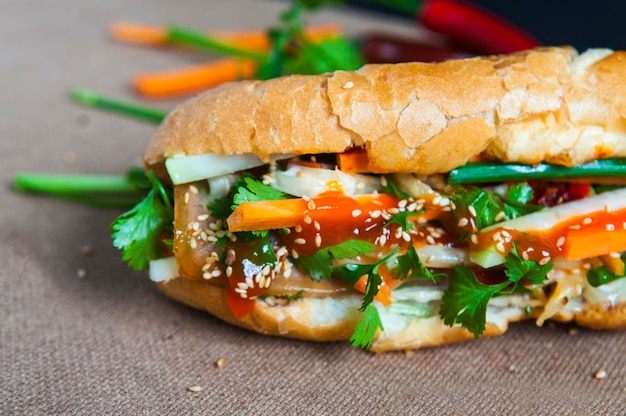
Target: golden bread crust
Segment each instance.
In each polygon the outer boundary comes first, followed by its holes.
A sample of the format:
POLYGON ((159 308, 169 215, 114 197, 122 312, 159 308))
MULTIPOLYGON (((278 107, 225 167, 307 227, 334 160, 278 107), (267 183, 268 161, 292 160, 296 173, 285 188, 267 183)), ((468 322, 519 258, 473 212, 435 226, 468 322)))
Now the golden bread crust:
POLYGON ((197 96, 177 107, 158 129, 144 156, 145 164, 151 168, 160 166, 165 158, 175 155, 255 153, 266 161, 273 154, 339 153, 353 147, 364 147, 368 153, 371 172, 411 172, 425 174, 448 171, 482 152, 500 160, 533 163, 544 161, 568 165, 574 165, 601 157, 626 156, 626 128, 623 121, 626 114, 626 53, 592 49, 579 56, 572 48, 559 48, 542 48, 504 56, 479 57, 433 64, 419 63, 367 65, 355 72, 340 71, 316 76, 291 76, 265 81, 244 81, 220 86, 197 96))

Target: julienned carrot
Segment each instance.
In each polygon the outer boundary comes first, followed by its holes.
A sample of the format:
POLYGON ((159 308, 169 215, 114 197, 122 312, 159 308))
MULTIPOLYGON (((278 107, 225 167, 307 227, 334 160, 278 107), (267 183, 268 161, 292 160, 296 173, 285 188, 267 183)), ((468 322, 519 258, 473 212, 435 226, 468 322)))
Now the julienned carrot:
POLYGON ((229 231, 234 232, 271 229, 278 229, 294 227, 302 222, 307 205, 307 201, 300 198, 293 199, 273 200, 241 203, 235 210, 227 220, 229 231))
MULTIPOLYGON (((163 45, 169 43, 168 29, 164 27, 128 22, 114 22, 109 29, 110 36, 117 41, 128 43, 146 45, 163 45)), ((233 46, 252 50, 265 51, 269 49, 270 45, 270 41, 265 31, 261 30, 247 30, 245 31, 208 31, 207 34, 233 46)), ((306 33, 312 41, 318 42, 326 38, 335 37, 342 33, 340 26, 335 24, 326 24, 307 28, 306 33)))
POLYGON ((168 43, 168 38, 167 29, 162 27, 129 22, 114 22, 109 28, 109 33, 112 38, 118 41, 128 43, 146 45, 162 45, 168 43))
POLYGON ((609 213, 603 212, 589 215, 581 224, 569 226, 565 231, 566 235, 562 249, 562 254, 564 258, 574 260, 589 258, 599 256, 608 255, 613 252, 623 252, 626 248, 626 210, 622 210, 609 213))
POLYGON ((340 170, 347 173, 352 173, 369 172, 368 167, 369 163, 366 150, 353 150, 338 154, 337 156, 337 160, 340 170))
POLYGON ((190 93, 210 88, 225 82, 252 78, 256 72, 257 64, 250 59, 224 58, 201 64, 180 69, 175 69, 161 72, 141 73, 136 75, 131 82, 134 90, 147 97, 159 98, 190 93))

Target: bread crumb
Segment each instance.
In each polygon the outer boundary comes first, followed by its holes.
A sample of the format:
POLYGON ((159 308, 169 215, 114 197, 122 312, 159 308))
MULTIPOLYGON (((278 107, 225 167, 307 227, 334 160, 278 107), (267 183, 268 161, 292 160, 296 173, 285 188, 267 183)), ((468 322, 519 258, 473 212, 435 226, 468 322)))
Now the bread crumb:
POLYGON ((188 391, 194 393, 202 391, 204 389, 201 386, 197 385, 192 385, 187 388, 188 391))
POLYGON ((603 379, 607 377, 607 374, 605 370, 604 369, 600 369, 594 374, 594 378, 597 379, 603 379))
POLYGON ((222 357, 215 362, 215 366, 218 368, 222 367, 225 363, 225 358, 222 357))

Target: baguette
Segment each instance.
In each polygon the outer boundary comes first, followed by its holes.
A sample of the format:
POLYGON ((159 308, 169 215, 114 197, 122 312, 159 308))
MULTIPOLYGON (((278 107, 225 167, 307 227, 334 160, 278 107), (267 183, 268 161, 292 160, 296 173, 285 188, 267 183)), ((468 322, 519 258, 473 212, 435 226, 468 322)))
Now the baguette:
MULTIPOLYGON (((382 214, 404 211, 408 202, 448 198, 451 187, 444 182, 449 172, 474 160, 529 165, 544 163, 572 167, 601 159, 626 157, 626 53, 594 48, 580 55, 571 47, 550 47, 501 56, 478 57, 433 64, 420 63, 367 65, 355 72, 340 71, 316 76, 291 76, 265 81, 243 81, 219 86, 177 106, 157 130, 144 155, 145 169, 155 171, 165 183, 173 182, 176 203, 173 252, 178 272, 166 278, 153 278, 166 296, 209 313, 231 324, 260 333, 316 341, 349 340, 362 318, 365 302, 361 293, 335 277, 312 283, 301 267, 293 245, 276 259, 267 275, 268 285, 250 295, 236 287, 254 288, 253 281, 233 281, 232 271, 241 260, 234 247, 238 230, 232 224, 242 218, 233 214, 227 221, 217 220, 209 207, 217 197, 213 182, 205 183, 209 175, 177 180, 168 162, 205 154, 224 158, 226 166, 232 155, 257 157, 259 162, 248 167, 264 171, 266 183, 272 184, 274 172, 290 166, 314 165, 315 170, 332 171, 316 159, 357 150, 363 153, 364 173, 386 182, 388 178, 410 178, 413 194, 382 214), (248 306, 245 313, 238 312, 231 302, 236 291, 248 306), (275 162, 289 156, 289 162, 275 162)), ((428 256, 417 255, 428 269, 447 272, 447 279, 422 286, 431 297, 425 300, 420 283, 406 300, 400 291, 392 290, 389 299, 375 298, 373 304, 382 323, 366 345, 376 352, 436 346, 505 332, 511 322, 529 319, 574 322, 593 329, 626 329, 626 278, 597 287, 584 276, 590 268, 607 266, 623 275, 623 256, 626 246, 612 244, 608 253, 591 253, 588 258, 562 252, 570 243, 554 236, 563 218, 547 230, 511 229, 496 223, 493 227, 514 233, 506 248, 495 247, 498 264, 478 264, 486 275, 495 269, 503 279, 503 268, 517 244, 526 244, 522 259, 550 267, 542 283, 510 281, 519 290, 491 298, 480 329, 462 322, 463 308, 453 318, 445 315, 457 269, 431 262, 428 256), (436 312, 421 316, 394 312, 390 305, 417 300, 436 312), (544 258, 534 257, 526 243, 537 234, 551 241, 544 258)), ((469 217, 457 217, 454 203, 435 209, 434 217, 417 217, 401 232, 386 246, 379 236, 374 242, 377 258, 407 253, 412 249, 436 244, 419 234, 435 227, 450 238, 448 246, 463 254, 456 265, 477 269, 471 254, 478 250, 478 237, 495 240, 495 233, 477 228, 471 206, 469 217), (465 241, 459 236, 468 220, 474 227, 465 241)), ((272 251, 284 250, 288 238, 270 230, 272 251)), ((231 184, 245 169, 237 167, 218 175, 231 184)), ((621 219, 626 211, 619 204, 615 209, 604 205, 606 212, 621 219)), ((302 223, 275 226, 293 231, 312 221, 305 215, 302 223)), ((378 224, 392 234, 389 221, 378 224)), ((332 267, 342 267, 343 263, 335 256, 332 267)), ((358 255, 359 265, 372 257, 358 255)), ((572 205, 584 209, 595 202, 572 205)), ((480 288, 492 287, 478 279, 480 288)), ((625 193, 617 190, 616 199, 625 193)))

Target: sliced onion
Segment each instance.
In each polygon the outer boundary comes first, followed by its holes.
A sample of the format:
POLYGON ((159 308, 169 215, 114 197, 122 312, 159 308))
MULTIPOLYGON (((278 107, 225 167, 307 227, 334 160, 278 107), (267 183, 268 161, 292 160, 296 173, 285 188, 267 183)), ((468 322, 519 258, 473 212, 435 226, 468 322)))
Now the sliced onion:
POLYGON ((422 181, 416 177, 412 174, 408 173, 397 173, 390 176, 395 183, 400 189, 408 194, 413 197, 418 197, 422 195, 434 192, 431 186, 422 181))
POLYGON ((157 282, 161 282, 170 280, 175 278, 179 276, 178 265, 177 267, 176 258, 172 256, 173 257, 167 257, 150 261, 149 266, 149 276, 152 281, 157 282))
POLYGON ((317 195, 330 189, 339 187, 347 195, 369 194, 383 189, 379 178, 374 176, 352 173, 346 173, 338 170, 318 168, 313 168, 295 165, 290 167, 284 171, 277 170, 271 173, 270 178, 270 182, 271 186, 285 193, 296 196, 301 197, 306 195, 312 197, 317 195))
POLYGON ((467 250, 458 248, 432 245, 427 245, 416 250, 420 259, 426 267, 439 268, 451 268, 458 265, 468 263, 469 257, 467 250))
POLYGON ((209 194, 210 199, 213 200, 226 196, 229 192, 233 181, 234 180, 233 175, 226 174, 224 175, 217 176, 208 179, 210 193, 209 194))

